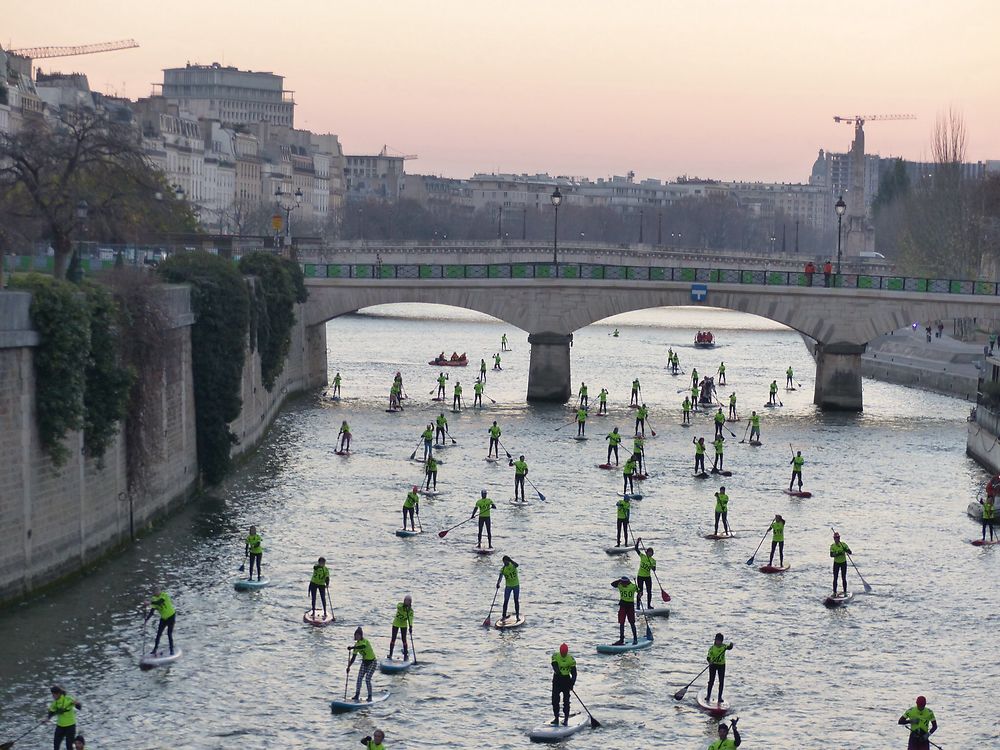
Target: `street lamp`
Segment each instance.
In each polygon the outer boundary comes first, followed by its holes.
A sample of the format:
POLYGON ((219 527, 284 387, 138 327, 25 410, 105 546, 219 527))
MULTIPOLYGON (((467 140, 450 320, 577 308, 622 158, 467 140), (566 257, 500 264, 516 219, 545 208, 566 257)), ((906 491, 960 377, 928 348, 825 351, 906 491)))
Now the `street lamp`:
POLYGON ((837 266, 837 274, 839 278, 841 271, 841 260, 842 256, 841 243, 841 235, 842 219, 847 210, 847 206, 841 195, 835 205, 835 209, 838 219, 838 234, 837 257, 838 261, 837 266))
POLYGON ((551 195, 550 198, 551 203, 555 210, 553 248, 554 249, 553 262, 556 266, 558 263, 558 257, 557 253, 558 245, 558 209, 563 199, 561 192, 557 186, 551 195))
POLYGON ((291 195, 284 193, 279 185, 276 189, 275 194, 276 203, 279 209, 285 211, 285 233, 284 244, 290 247, 291 243, 290 218, 291 213, 301 206, 303 194, 300 188, 296 188, 295 192, 291 195), (285 198, 289 200, 282 200, 285 198))

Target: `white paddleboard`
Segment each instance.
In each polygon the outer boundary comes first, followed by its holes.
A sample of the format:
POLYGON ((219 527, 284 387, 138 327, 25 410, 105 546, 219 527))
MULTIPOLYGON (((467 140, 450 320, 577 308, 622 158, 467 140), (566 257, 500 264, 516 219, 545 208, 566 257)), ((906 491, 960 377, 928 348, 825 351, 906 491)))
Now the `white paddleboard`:
POLYGON ((598 653, 609 654, 621 653, 640 650, 648 648, 652 646, 654 640, 643 637, 639 639, 637 643, 632 643, 632 641, 627 639, 624 644, 619 645, 614 643, 610 644, 599 644, 595 647, 598 653))
POLYGON ((331 610, 328 610, 325 616, 321 608, 316 610, 306 610, 303 615, 303 621, 308 624, 319 627, 328 625, 335 621, 335 617, 331 610))
POLYGON ((843 606, 847 604, 854 598, 854 592, 847 592, 847 594, 838 594, 834 596, 827 596, 822 603, 829 608, 834 608, 843 606))
POLYGON ((147 670, 168 665, 181 658, 182 652, 180 648, 175 648, 173 655, 166 651, 162 651, 143 655, 139 662, 140 669, 147 670))
POLYGON ((716 718, 721 718, 727 715, 731 710, 731 706, 728 701, 724 700, 720 702, 710 701, 699 691, 696 696, 696 703, 701 710, 716 718))
POLYGON ((654 607, 641 610, 641 612, 650 617, 669 617, 670 611, 669 607, 654 607))
POLYGON ((397 529, 394 534, 398 537, 411 537, 419 535, 423 533, 422 530, 397 529))
POLYGON ((268 586, 270 582, 268 578, 264 578, 252 580, 241 578, 234 580, 234 588, 239 591, 257 590, 268 586))
POLYGON ((557 725, 545 724, 538 725, 528 732, 529 740, 536 742, 557 742, 581 731, 589 726, 590 720, 586 714, 577 713, 570 716, 566 725, 561 723, 557 725))
POLYGON ((390 692, 385 693, 373 696, 371 701, 364 700, 356 701, 335 699, 330 702, 331 711, 335 713, 341 713, 359 710, 388 700, 390 692))
POLYGON ((605 552, 609 555, 619 555, 626 554, 632 550, 632 547, 627 546, 623 546, 619 547, 615 546, 616 547, 609 547, 605 548, 605 552))
POLYGON ((442 492, 435 490, 419 490, 418 494, 431 498, 439 496, 442 492))
POLYGON ((407 671, 413 664, 412 658, 409 655, 405 660, 395 656, 391 658, 387 657, 379 662, 379 668, 381 672, 388 674, 394 674, 407 671))
POLYGON ((526 506, 531 505, 531 502, 526 500, 520 500, 512 498, 509 498, 508 503, 514 506, 526 506))
POLYGON ((495 552, 495 548, 484 548, 473 546, 472 549, 476 554, 485 556, 486 555, 491 555, 495 552))
POLYGON ((522 626, 525 622, 525 618, 522 616, 509 615, 508 617, 499 619, 494 623, 494 627, 501 630, 516 628, 522 626))

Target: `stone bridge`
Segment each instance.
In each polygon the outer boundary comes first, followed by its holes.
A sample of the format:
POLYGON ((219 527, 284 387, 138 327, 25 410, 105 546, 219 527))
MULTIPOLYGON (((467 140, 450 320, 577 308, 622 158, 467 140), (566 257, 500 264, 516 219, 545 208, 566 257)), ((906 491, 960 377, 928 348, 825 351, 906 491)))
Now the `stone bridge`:
POLYGON ((306 324, 311 326, 369 306, 390 303, 429 303, 449 305, 486 313, 527 332, 531 348, 527 400, 564 402, 571 397, 570 343, 574 331, 614 314, 662 306, 711 306, 749 313, 782 323, 816 341, 814 402, 825 409, 862 410, 861 356, 871 339, 913 323, 960 317, 1000 318, 1000 285, 993 282, 850 274, 832 275, 828 289, 820 272, 810 280, 804 272, 706 268, 538 262, 465 264, 399 263, 304 263, 310 297, 305 306, 306 324))

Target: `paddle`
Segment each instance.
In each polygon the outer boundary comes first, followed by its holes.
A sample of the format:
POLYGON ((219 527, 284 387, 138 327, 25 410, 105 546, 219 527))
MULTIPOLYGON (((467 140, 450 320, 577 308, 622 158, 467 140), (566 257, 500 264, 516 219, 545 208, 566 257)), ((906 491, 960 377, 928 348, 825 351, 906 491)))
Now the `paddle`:
POLYGON ((653 428, 651 424, 647 418, 646 422, 649 424, 651 431, 651 435, 652 437, 656 437, 657 432, 653 428))
POLYGON ((512 455, 511 454, 505 446, 504 447, 502 443, 498 438, 497 443, 497 444, 504 449, 506 456, 508 460, 512 459, 512 455))
POLYGON ((446 427, 446 435, 451 441, 453 445, 457 445, 457 441, 451 436, 450 432, 450 428, 446 427))
MULTIPOLYGON (((15 743, 48 722, 48 717, 33 726, 30 729, 18 736, 13 740, 0 744, 0 750, 8 750, 13 747, 15 743)), ((594 721, 592 717, 592 722, 594 721)))
POLYGON ((575 418, 574 420, 555 429, 555 431, 558 431, 568 426, 574 425, 577 423, 575 418))
POLYGON ((417 659, 415 647, 415 643, 412 629, 412 625, 409 630, 410 640, 410 646, 413 657, 412 660, 413 665, 417 665, 417 659))
POLYGON ((487 628, 491 626, 492 620, 492 616, 498 596, 499 592, 499 584, 498 582, 495 592, 492 603, 491 604, 491 608, 487 618, 484 619, 482 626, 487 628))
POLYGON ((741 444, 745 443, 751 426, 749 421, 748 420, 746 427, 744 437, 745 438, 741 439, 740 444, 741 444))
POLYGON ((144 619, 142 629, 142 645, 141 654, 145 656, 146 634, 146 626, 148 621, 144 619))
POLYGON ((438 536, 441 538, 445 538, 449 532, 467 523, 475 518, 475 516, 472 516, 453 526, 447 529, 438 532, 438 536))
POLYGON ((674 693, 673 697, 677 701, 682 700, 688 690, 708 669, 710 665, 706 665, 697 676, 694 677, 686 686, 674 693))
POLYGON ((762 537, 754 552, 748 559, 746 562, 746 566, 752 566, 754 562, 755 556, 760 549, 770 530, 770 525, 762 537))
MULTIPOLYGON (((663 602, 670 602, 672 597, 666 592, 661 583, 656 572, 655 568, 652 568, 651 571, 661 591, 661 598, 663 602)), ((648 551, 648 548, 643 545, 644 551, 648 551)), ((638 540, 635 541, 638 543, 638 540)), ((648 620, 647 623, 648 626, 648 620)))
MULTIPOLYGON (((854 562, 852 557, 851 557, 850 553, 845 553, 855 570, 863 584, 864 590, 867 595, 873 593, 873 588, 869 585, 860 572, 860 571, 854 562)), ((836 533, 832 526, 830 527, 832 532, 836 533)))
POLYGON ((418 441, 417 445, 409 456, 409 460, 415 460, 415 455, 417 451, 423 443, 423 438, 421 437, 418 441))
POLYGON ((345 677, 344 700, 347 701, 347 695, 349 679, 350 671, 351 667, 350 658, 350 653, 352 647, 348 646, 348 663, 345 677))
POLYGON ((483 395, 486 395, 486 398, 491 401, 492 404, 497 404, 497 401, 493 399, 484 393, 483 395))
POLYGON ((417 525, 421 533, 422 533, 422 524, 420 520, 419 511, 419 504, 417 504, 416 511, 416 517, 417 525))
POLYGON ((592 729, 596 729, 601 727, 600 723, 591 713, 587 707, 575 692, 575 689, 571 688, 571 691, 577 700, 587 713, 590 719, 591 727, 592 729))
POLYGON ((539 500, 544 501, 546 500, 545 496, 542 494, 527 476, 525 476, 527 483, 531 486, 538 496, 539 500))
POLYGON ((646 631, 645 636, 646 640, 653 640, 653 634, 652 634, 647 615, 645 613, 645 608, 641 604, 641 600, 637 599, 637 605, 640 612, 641 613, 646 624, 646 631))
POLYGON ((238 569, 238 572, 245 572, 246 561, 247 561, 249 552, 247 552, 241 564, 238 569))

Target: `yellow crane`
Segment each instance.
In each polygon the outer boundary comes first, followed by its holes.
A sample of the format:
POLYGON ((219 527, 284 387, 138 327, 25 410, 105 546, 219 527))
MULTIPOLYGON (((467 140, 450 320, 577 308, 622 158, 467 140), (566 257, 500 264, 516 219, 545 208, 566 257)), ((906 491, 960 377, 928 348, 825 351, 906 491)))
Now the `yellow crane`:
POLYGON ((82 55, 108 52, 120 50, 138 48, 139 44, 133 39, 122 40, 85 45, 69 46, 47 46, 7 50, 17 55, 34 59, 41 59, 82 55))

